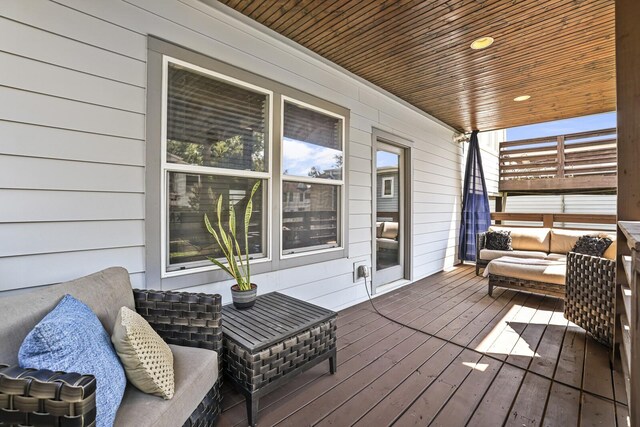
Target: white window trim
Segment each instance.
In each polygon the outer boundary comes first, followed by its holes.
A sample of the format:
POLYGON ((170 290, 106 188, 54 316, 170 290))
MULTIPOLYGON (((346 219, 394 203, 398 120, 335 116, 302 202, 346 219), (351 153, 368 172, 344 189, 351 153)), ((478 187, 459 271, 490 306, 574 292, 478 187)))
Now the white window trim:
MULTIPOLYGON (((264 252, 266 256, 251 260, 252 264, 271 262, 272 258, 271 250, 272 242, 272 223, 270 216, 272 209, 273 151, 273 125, 274 95, 273 91, 257 86, 211 70, 166 55, 162 56, 162 94, 161 117, 161 162, 160 187, 161 191, 160 200, 161 213, 160 217, 161 225, 161 279, 221 269, 212 263, 198 267, 186 268, 168 272, 168 231, 167 216, 169 207, 167 203, 168 179, 169 172, 184 172, 198 174, 234 176, 261 179, 265 181, 267 202, 265 206, 266 214, 266 235, 264 252), (265 148, 267 159, 267 172, 260 172, 201 166, 180 165, 167 162, 167 118, 168 96, 168 72, 169 62, 180 66, 253 91, 267 95, 268 99, 267 136, 267 143, 265 148)), ((202 261, 203 265, 209 261, 202 261)))
MULTIPOLYGON (((284 110, 285 101, 341 120, 341 151, 343 154, 343 159, 341 179, 337 180, 324 178, 308 177, 289 175, 285 175, 282 170, 278 171, 279 181, 279 190, 281 194, 284 188, 283 184, 285 181, 294 182, 302 182, 314 184, 326 184, 338 186, 339 190, 338 210, 339 210, 337 225, 338 237, 339 245, 325 245, 308 247, 285 253, 283 246, 284 244, 284 237, 282 226, 280 228, 280 244, 279 251, 280 259, 285 259, 296 258, 336 251, 341 251, 345 249, 345 226, 346 222, 345 213, 346 199, 345 201, 346 190, 345 179, 347 158, 346 153, 346 117, 336 113, 296 99, 288 96, 282 95, 280 109, 281 113, 280 124, 280 164, 282 169, 284 153, 283 145, 284 135, 284 110)), ((281 205, 278 210, 280 217, 280 224, 283 224, 284 216, 284 211, 281 205)))
POLYGON ((382 183, 381 187, 382 192, 381 197, 384 198, 393 198, 394 196, 394 178, 392 177, 383 177, 382 179, 382 183), (390 189, 391 189, 391 193, 386 195, 385 190, 385 182, 389 182, 390 181, 391 182, 390 189))

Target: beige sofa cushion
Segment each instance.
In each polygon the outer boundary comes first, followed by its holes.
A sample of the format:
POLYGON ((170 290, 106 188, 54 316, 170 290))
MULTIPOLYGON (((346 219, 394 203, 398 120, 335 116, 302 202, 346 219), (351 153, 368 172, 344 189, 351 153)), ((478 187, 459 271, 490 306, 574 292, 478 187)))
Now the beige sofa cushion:
MULTIPOLYGON (((603 258, 614 260, 616 259, 617 248, 617 244, 614 237, 614 239, 613 243, 609 246, 603 255, 603 258)), ((606 236, 609 237, 609 235, 606 236)))
POLYGON ((544 259, 547 255, 547 252, 529 251, 520 251, 516 250, 512 251, 497 250, 485 249, 481 249, 480 254, 480 259, 488 261, 496 259, 505 256, 524 258, 544 259))
POLYGON ((491 226, 488 230, 506 230, 511 232, 512 242, 512 247, 514 250, 549 252, 550 230, 549 228, 532 228, 500 226, 491 226))
POLYGON ((550 252, 554 253, 565 254, 571 251, 579 238, 586 235, 595 236, 607 237, 615 242, 604 253, 603 257, 610 259, 615 259, 615 253, 616 249, 615 244, 616 237, 615 233, 611 233, 597 230, 574 230, 552 229, 551 232, 550 252))
POLYGON ((526 280, 563 285, 565 284, 566 270, 566 263, 562 262, 549 261, 549 265, 530 264, 530 265, 505 262, 499 260, 495 260, 490 263, 488 274, 498 275, 526 280))
POLYGON ((120 408, 117 413, 114 427, 167 427, 182 426, 199 404, 218 378, 218 356, 216 352, 204 349, 173 345, 169 345, 174 356, 175 388, 174 397, 170 400, 165 400, 159 397, 144 393, 128 383, 120 408))
POLYGON ((38 288, 14 295, 0 298, 0 318, 2 322, 0 329, 0 363, 13 364, 18 364, 18 351, 25 337, 43 317, 53 309, 65 294, 69 294, 89 306, 99 319, 107 332, 110 336, 119 308, 123 306, 135 309, 134 299, 128 272, 122 267, 113 267, 69 282, 38 288))

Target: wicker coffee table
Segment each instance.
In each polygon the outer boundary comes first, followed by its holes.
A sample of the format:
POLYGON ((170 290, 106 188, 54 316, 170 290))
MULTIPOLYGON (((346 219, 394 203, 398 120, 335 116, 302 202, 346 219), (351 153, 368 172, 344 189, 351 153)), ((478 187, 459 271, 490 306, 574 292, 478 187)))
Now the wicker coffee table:
POLYGON ((223 361, 225 376, 246 398, 248 422, 251 426, 256 424, 259 398, 283 384, 299 373, 329 359, 330 373, 336 373, 336 313, 331 311, 280 293, 274 292, 257 297, 254 307, 246 310, 238 310, 231 305, 224 306, 222 310, 223 318, 223 361))

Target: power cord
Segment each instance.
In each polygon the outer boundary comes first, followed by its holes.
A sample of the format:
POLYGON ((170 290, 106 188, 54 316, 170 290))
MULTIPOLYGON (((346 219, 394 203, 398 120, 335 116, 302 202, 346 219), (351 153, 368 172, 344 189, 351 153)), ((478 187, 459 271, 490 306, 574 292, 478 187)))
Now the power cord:
POLYGON ((524 368, 520 366, 501 359, 491 355, 457 343, 449 339, 443 338, 420 329, 414 327, 396 320, 380 312, 375 305, 368 288, 367 279, 368 274, 364 276, 365 289, 370 303, 375 312, 382 317, 396 324, 414 331, 445 342, 445 344, 450 344, 496 361, 550 381, 552 384, 555 383, 569 388, 607 401, 614 404, 614 407, 617 404, 627 407, 629 405, 615 401, 615 400, 597 393, 591 392, 567 383, 560 381, 548 376, 532 371, 528 368, 524 368))

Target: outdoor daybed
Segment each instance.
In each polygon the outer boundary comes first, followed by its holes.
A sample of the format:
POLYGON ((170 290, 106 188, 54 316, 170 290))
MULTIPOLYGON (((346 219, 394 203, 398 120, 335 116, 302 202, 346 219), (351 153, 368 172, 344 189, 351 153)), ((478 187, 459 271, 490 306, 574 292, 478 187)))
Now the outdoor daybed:
MULTIPOLYGON (((222 346, 221 315, 221 299, 219 295, 213 295, 152 291, 132 291, 128 272, 122 268, 111 268, 70 282, 45 287, 17 295, 0 298, 0 310, 2 321, 0 327, 0 425, 51 425, 92 426, 95 419, 95 377, 89 376, 76 385, 54 380, 50 371, 23 369, 17 366, 19 349, 26 336, 42 318, 54 308, 66 293, 90 306, 110 336, 120 308, 124 306, 140 313, 169 345, 173 354, 175 393, 170 400, 144 393, 128 383, 115 419, 114 426, 208 426, 213 424, 220 410, 220 376, 218 359, 222 346)), ((72 382, 79 376, 68 375, 72 382)))
MULTIPOLYGON (((591 230, 575 230, 551 228, 537 228, 497 226, 490 226, 489 231, 509 230, 512 241, 512 251, 486 249, 486 233, 477 233, 476 244, 476 274, 479 274, 479 270, 486 267, 492 260, 507 256, 519 258, 565 262, 568 254, 582 235, 604 235, 614 241, 604 253, 603 258, 614 260, 616 252, 615 233, 609 233, 591 230)), ((548 278, 554 283, 563 283, 564 271, 548 278)))
POLYGON ((477 238, 477 258, 476 273, 481 267, 485 268, 484 276, 488 276, 488 292, 491 296, 494 286, 548 295, 565 299, 564 310, 566 318, 587 330, 599 341, 612 347, 615 315, 615 258, 616 254, 615 235, 591 230, 574 230, 539 228, 498 227, 492 226, 489 230, 509 230, 512 238, 512 251, 495 250, 485 249, 486 233, 478 233, 477 238), (600 257, 571 252, 579 238, 586 235, 606 237, 614 241, 600 257))

